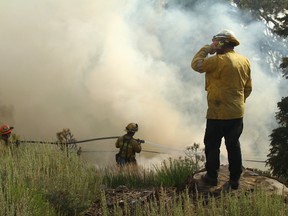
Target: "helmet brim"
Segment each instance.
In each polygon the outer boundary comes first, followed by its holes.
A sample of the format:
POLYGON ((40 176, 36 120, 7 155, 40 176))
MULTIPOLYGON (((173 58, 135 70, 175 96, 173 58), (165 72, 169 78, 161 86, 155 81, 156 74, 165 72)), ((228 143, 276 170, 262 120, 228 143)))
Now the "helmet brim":
POLYGON ((233 35, 235 34, 226 34, 221 32, 221 33, 218 34, 213 36, 212 41, 219 41, 223 40, 227 43, 233 44, 234 46, 238 46, 240 43, 238 39, 233 35))
POLYGON ((11 131, 15 128, 13 127, 9 127, 9 129, 5 131, 4 130, 1 134, 3 135, 8 134, 13 132, 11 131))

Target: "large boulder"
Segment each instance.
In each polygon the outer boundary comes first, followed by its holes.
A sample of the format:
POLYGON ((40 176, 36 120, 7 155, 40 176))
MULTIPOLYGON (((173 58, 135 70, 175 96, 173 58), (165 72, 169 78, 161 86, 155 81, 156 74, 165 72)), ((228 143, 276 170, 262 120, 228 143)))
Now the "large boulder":
POLYGON ((228 165, 221 165, 219 171, 218 182, 217 186, 208 186, 201 180, 201 176, 207 172, 204 170, 198 172, 193 175, 192 179, 188 180, 189 187, 191 191, 212 195, 218 195, 222 192, 227 192, 238 193, 244 191, 253 191, 257 188, 263 189, 268 193, 282 195, 287 198, 288 194, 288 188, 283 184, 277 180, 272 178, 264 177, 266 176, 261 176, 254 172, 248 169, 243 168, 243 172, 240 179, 240 184, 238 190, 231 190, 228 184, 229 178, 229 174, 228 165))

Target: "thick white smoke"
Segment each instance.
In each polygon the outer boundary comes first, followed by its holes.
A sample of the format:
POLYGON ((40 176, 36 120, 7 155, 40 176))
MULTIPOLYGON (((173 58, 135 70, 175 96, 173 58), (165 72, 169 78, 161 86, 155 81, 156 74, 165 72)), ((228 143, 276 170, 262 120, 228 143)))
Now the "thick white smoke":
MULTIPOLYGON (((195 142, 202 145, 205 126, 206 102, 206 94, 204 90, 204 76, 193 71, 190 67, 192 56, 205 44, 209 44, 213 35, 224 29, 232 29, 242 44, 235 50, 248 57, 252 64, 253 92, 247 103, 245 118, 245 128, 242 138, 243 158, 255 157, 255 151, 264 160, 269 148, 269 135, 275 125, 274 114, 276 110, 276 104, 285 93, 279 92, 282 80, 271 73, 264 54, 258 47, 258 43, 265 38, 265 25, 259 22, 253 22, 248 25, 242 22, 242 15, 234 8, 228 5, 218 4, 211 0, 204 1, 192 9, 184 9, 176 3, 159 1, 91 0, 80 1, 34 0, 12 0, 0 2, 0 39, 2 43, 0 51, 1 72, 0 99, 1 117, 0 122, 14 125, 16 133, 24 138, 40 140, 55 139, 55 133, 69 127, 77 139, 122 135, 125 126, 130 122, 138 122, 140 129, 137 137, 156 143, 161 143, 163 152, 168 147, 181 150, 195 142)), ((114 141, 110 140, 104 144, 90 143, 82 148, 96 149, 101 148, 115 150, 114 141)), ((101 161, 111 161, 112 154, 101 155, 101 161)), ((279 42, 277 50, 284 46, 279 42)), ((96 160, 99 154, 90 156, 96 160)))

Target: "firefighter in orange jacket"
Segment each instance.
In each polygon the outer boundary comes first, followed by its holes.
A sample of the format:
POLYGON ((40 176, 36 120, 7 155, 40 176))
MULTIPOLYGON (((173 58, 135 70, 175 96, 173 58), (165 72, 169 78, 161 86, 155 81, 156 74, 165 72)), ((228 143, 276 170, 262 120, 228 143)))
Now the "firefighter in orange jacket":
POLYGON ((242 171, 242 159, 239 139, 243 130, 243 118, 246 98, 249 96, 252 90, 252 84, 250 72, 250 63, 248 59, 234 51, 234 47, 240 44, 234 33, 228 30, 224 30, 213 37, 212 44, 203 46, 196 54, 192 60, 191 67, 196 71, 200 73, 205 73, 205 89, 207 92, 207 98, 208 106, 206 118, 207 118, 204 140, 206 161, 205 165, 207 173, 202 178, 205 183, 213 186, 217 186, 218 171, 220 164, 219 158, 221 141, 224 137, 228 156, 230 176, 229 184, 232 189, 237 189, 239 186, 239 181, 242 171), (214 55, 208 58, 208 54, 214 55))
POLYGON ((127 125, 125 129, 127 132, 126 134, 118 138, 115 144, 116 148, 120 148, 119 153, 116 154, 116 160, 117 164, 121 165, 130 164, 136 164, 136 153, 140 153, 142 149, 141 146, 142 140, 136 139, 132 136, 138 131, 138 124, 134 123, 131 123, 127 125))
POLYGON ((10 143, 10 139, 12 131, 15 128, 13 127, 8 126, 10 125, 4 124, 1 126, 0 127, 0 152, 4 152, 9 146, 10 148, 12 144, 10 143))

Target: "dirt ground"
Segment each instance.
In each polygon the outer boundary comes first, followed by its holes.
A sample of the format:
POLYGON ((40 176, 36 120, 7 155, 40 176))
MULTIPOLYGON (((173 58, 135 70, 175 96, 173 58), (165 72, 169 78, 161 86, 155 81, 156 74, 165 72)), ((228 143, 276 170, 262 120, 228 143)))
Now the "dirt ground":
MULTIPOLYGON (((160 202, 160 197, 164 198, 167 203, 181 192, 188 189, 190 195, 194 197, 201 194, 202 198, 211 196, 218 197, 222 192, 236 194, 244 191, 247 192, 253 192, 259 186, 269 193, 274 193, 288 197, 288 189, 285 185, 274 179, 258 175, 258 174, 248 169, 244 169, 240 181, 240 185, 238 190, 230 190, 227 183, 229 179, 228 165, 222 165, 219 170, 218 185, 214 187, 208 186, 201 181, 201 177, 206 171, 200 171, 188 178, 183 184, 183 185, 177 188, 169 188, 137 189, 130 189, 125 186, 120 186, 115 189, 109 188, 104 190, 108 212, 108 215, 114 215, 114 207, 116 204, 122 208, 124 208, 125 204, 129 206, 130 211, 132 216, 137 204, 141 205, 150 201, 156 202, 160 202), (164 192, 166 196, 161 196, 164 192)), ((100 200, 97 200, 83 216, 98 216, 102 215, 102 205, 100 200)))

